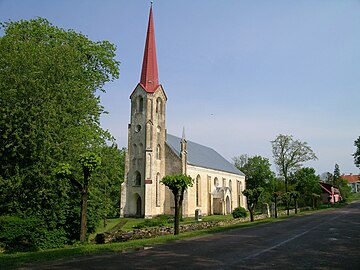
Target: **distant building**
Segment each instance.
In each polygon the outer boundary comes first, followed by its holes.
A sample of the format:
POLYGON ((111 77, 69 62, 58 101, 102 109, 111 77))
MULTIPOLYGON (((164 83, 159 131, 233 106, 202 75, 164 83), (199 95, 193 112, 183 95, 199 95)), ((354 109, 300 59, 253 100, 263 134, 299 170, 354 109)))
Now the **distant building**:
POLYGON ((341 178, 347 181, 349 186, 351 187, 352 191, 353 192, 355 193, 360 192, 360 175, 356 175, 351 174, 347 175, 342 175, 341 178))
MULTIPOLYGON (((194 185, 188 189, 184 195, 184 199, 182 212, 183 216, 195 216, 195 210, 199 209, 203 215, 222 214, 230 214, 234 208, 241 206, 246 207, 246 201, 242 192, 245 188, 245 175, 214 150, 206 146, 186 140, 184 130, 181 138, 167 133, 165 122, 167 96, 158 79, 158 75, 152 7, 150 11, 145 49, 140 80, 130 96, 131 106, 130 123, 128 127, 128 150, 126 158, 125 180, 122 186, 121 203, 121 215, 150 218, 157 215, 168 214, 174 214, 174 199, 171 191, 161 183, 162 178, 167 175, 181 174, 190 175, 194 180, 194 185)), ((198 108, 187 108, 195 112, 198 108)))
POLYGON ((336 187, 328 183, 322 182, 320 182, 320 185, 322 190, 321 197, 321 201, 325 203, 334 203, 338 202, 342 200, 342 197, 339 189, 336 187))

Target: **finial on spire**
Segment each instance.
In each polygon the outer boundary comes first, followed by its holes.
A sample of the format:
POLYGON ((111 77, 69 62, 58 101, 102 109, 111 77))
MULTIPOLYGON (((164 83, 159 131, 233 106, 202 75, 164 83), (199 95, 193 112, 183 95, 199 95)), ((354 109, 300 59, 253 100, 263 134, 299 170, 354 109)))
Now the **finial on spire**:
POLYGON ((150 1, 152 7, 153 4, 153 1, 150 1))
POLYGON ((186 140, 185 131, 185 127, 183 127, 182 136, 182 140, 186 140))

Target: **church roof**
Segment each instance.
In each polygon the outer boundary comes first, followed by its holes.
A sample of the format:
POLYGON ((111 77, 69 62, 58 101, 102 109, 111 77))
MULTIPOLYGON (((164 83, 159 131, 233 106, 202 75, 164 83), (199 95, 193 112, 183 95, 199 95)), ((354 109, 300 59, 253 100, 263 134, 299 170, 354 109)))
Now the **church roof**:
MULTIPOLYGON (((244 174, 228 161, 213 149, 191 141, 187 141, 187 158, 188 164, 206 168, 232 173, 244 176, 244 174)), ((180 157, 181 146, 180 145, 181 138, 175 136, 167 133, 167 139, 166 141, 169 147, 180 157)))
POLYGON ((149 17, 147 34, 143 60, 142 69, 140 80, 140 83, 146 92, 154 93, 159 85, 158 75, 158 71, 156 53, 155 37, 154 28, 152 6, 151 4, 149 17))

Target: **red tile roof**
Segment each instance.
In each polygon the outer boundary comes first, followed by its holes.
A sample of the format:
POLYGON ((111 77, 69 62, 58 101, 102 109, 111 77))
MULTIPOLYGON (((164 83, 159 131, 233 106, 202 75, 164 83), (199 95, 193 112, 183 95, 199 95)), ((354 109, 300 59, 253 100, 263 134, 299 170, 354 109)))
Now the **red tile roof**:
POLYGON ((342 175, 341 178, 347 181, 349 182, 347 183, 353 183, 359 181, 360 181, 360 175, 354 175, 350 174, 352 175, 342 175))

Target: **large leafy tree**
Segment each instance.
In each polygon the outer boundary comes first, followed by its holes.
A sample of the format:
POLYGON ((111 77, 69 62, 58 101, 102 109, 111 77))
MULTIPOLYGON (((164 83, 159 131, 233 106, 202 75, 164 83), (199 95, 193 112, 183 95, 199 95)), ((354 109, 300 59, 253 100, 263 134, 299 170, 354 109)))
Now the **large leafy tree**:
POLYGON ((263 187, 271 180, 275 177, 274 173, 271 170, 271 165, 268 159, 261 156, 257 155, 250 157, 246 155, 242 155, 238 158, 233 158, 234 162, 234 165, 246 175, 246 187, 250 189, 259 187, 263 187), (237 160, 242 160, 241 162, 237 162, 237 160))
POLYGON ((59 162, 65 161, 73 166, 78 177, 82 174, 82 167, 77 161, 80 154, 90 150, 99 153, 111 137, 109 133, 100 127, 99 118, 104 111, 97 93, 102 92, 105 83, 119 77, 119 62, 115 60, 115 46, 106 41, 93 42, 84 35, 71 30, 64 30, 56 27, 42 17, 27 21, 9 22, 0 24, 5 33, 0 39, 0 209, 0 213, 22 216, 39 216, 47 221, 48 227, 57 228, 69 221, 70 213, 74 211, 73 201, 78 203, 78 195, 68 181, 57 181, 52 171, 59 162))
POLYGON ((182 205, 184 197, 184 193, 187 188, 193 186, 193 181, 194 181, 190 176, 182 175, 184 174, 181 174, 177 175, 173 175, 165 176, 162 180, 161 182, 171 190, 174 196, 175 208, 174 230, 174 235, 180 234, 179 233, 180 217, 181 213, 182 205))
POLYGON ((294 175, 294 179, 296 180, 295 189, 297 191, 300 193, 300 198, 302 203, 306 205, 312 205, 312 200, 314 196, 314 194, 319 195, 321 194, 320 180, 320 176, 316 175, 315 169, 307 167, 305 167, 297 171, 294 175))
POLYGON ((303 142, 296 140, 290 135, 283 135, 281 134, 276 137, 274 141, 271 141, 272 146, 272 150, 274 161, 280 175, 284 179, 285 183, 285 192, 288 192, 288 185, 291 173, 294 173, 301 168, 304 162, 312 160, 316 160, 317 158, 311 147, 307 145, 307 142, 303 142))

